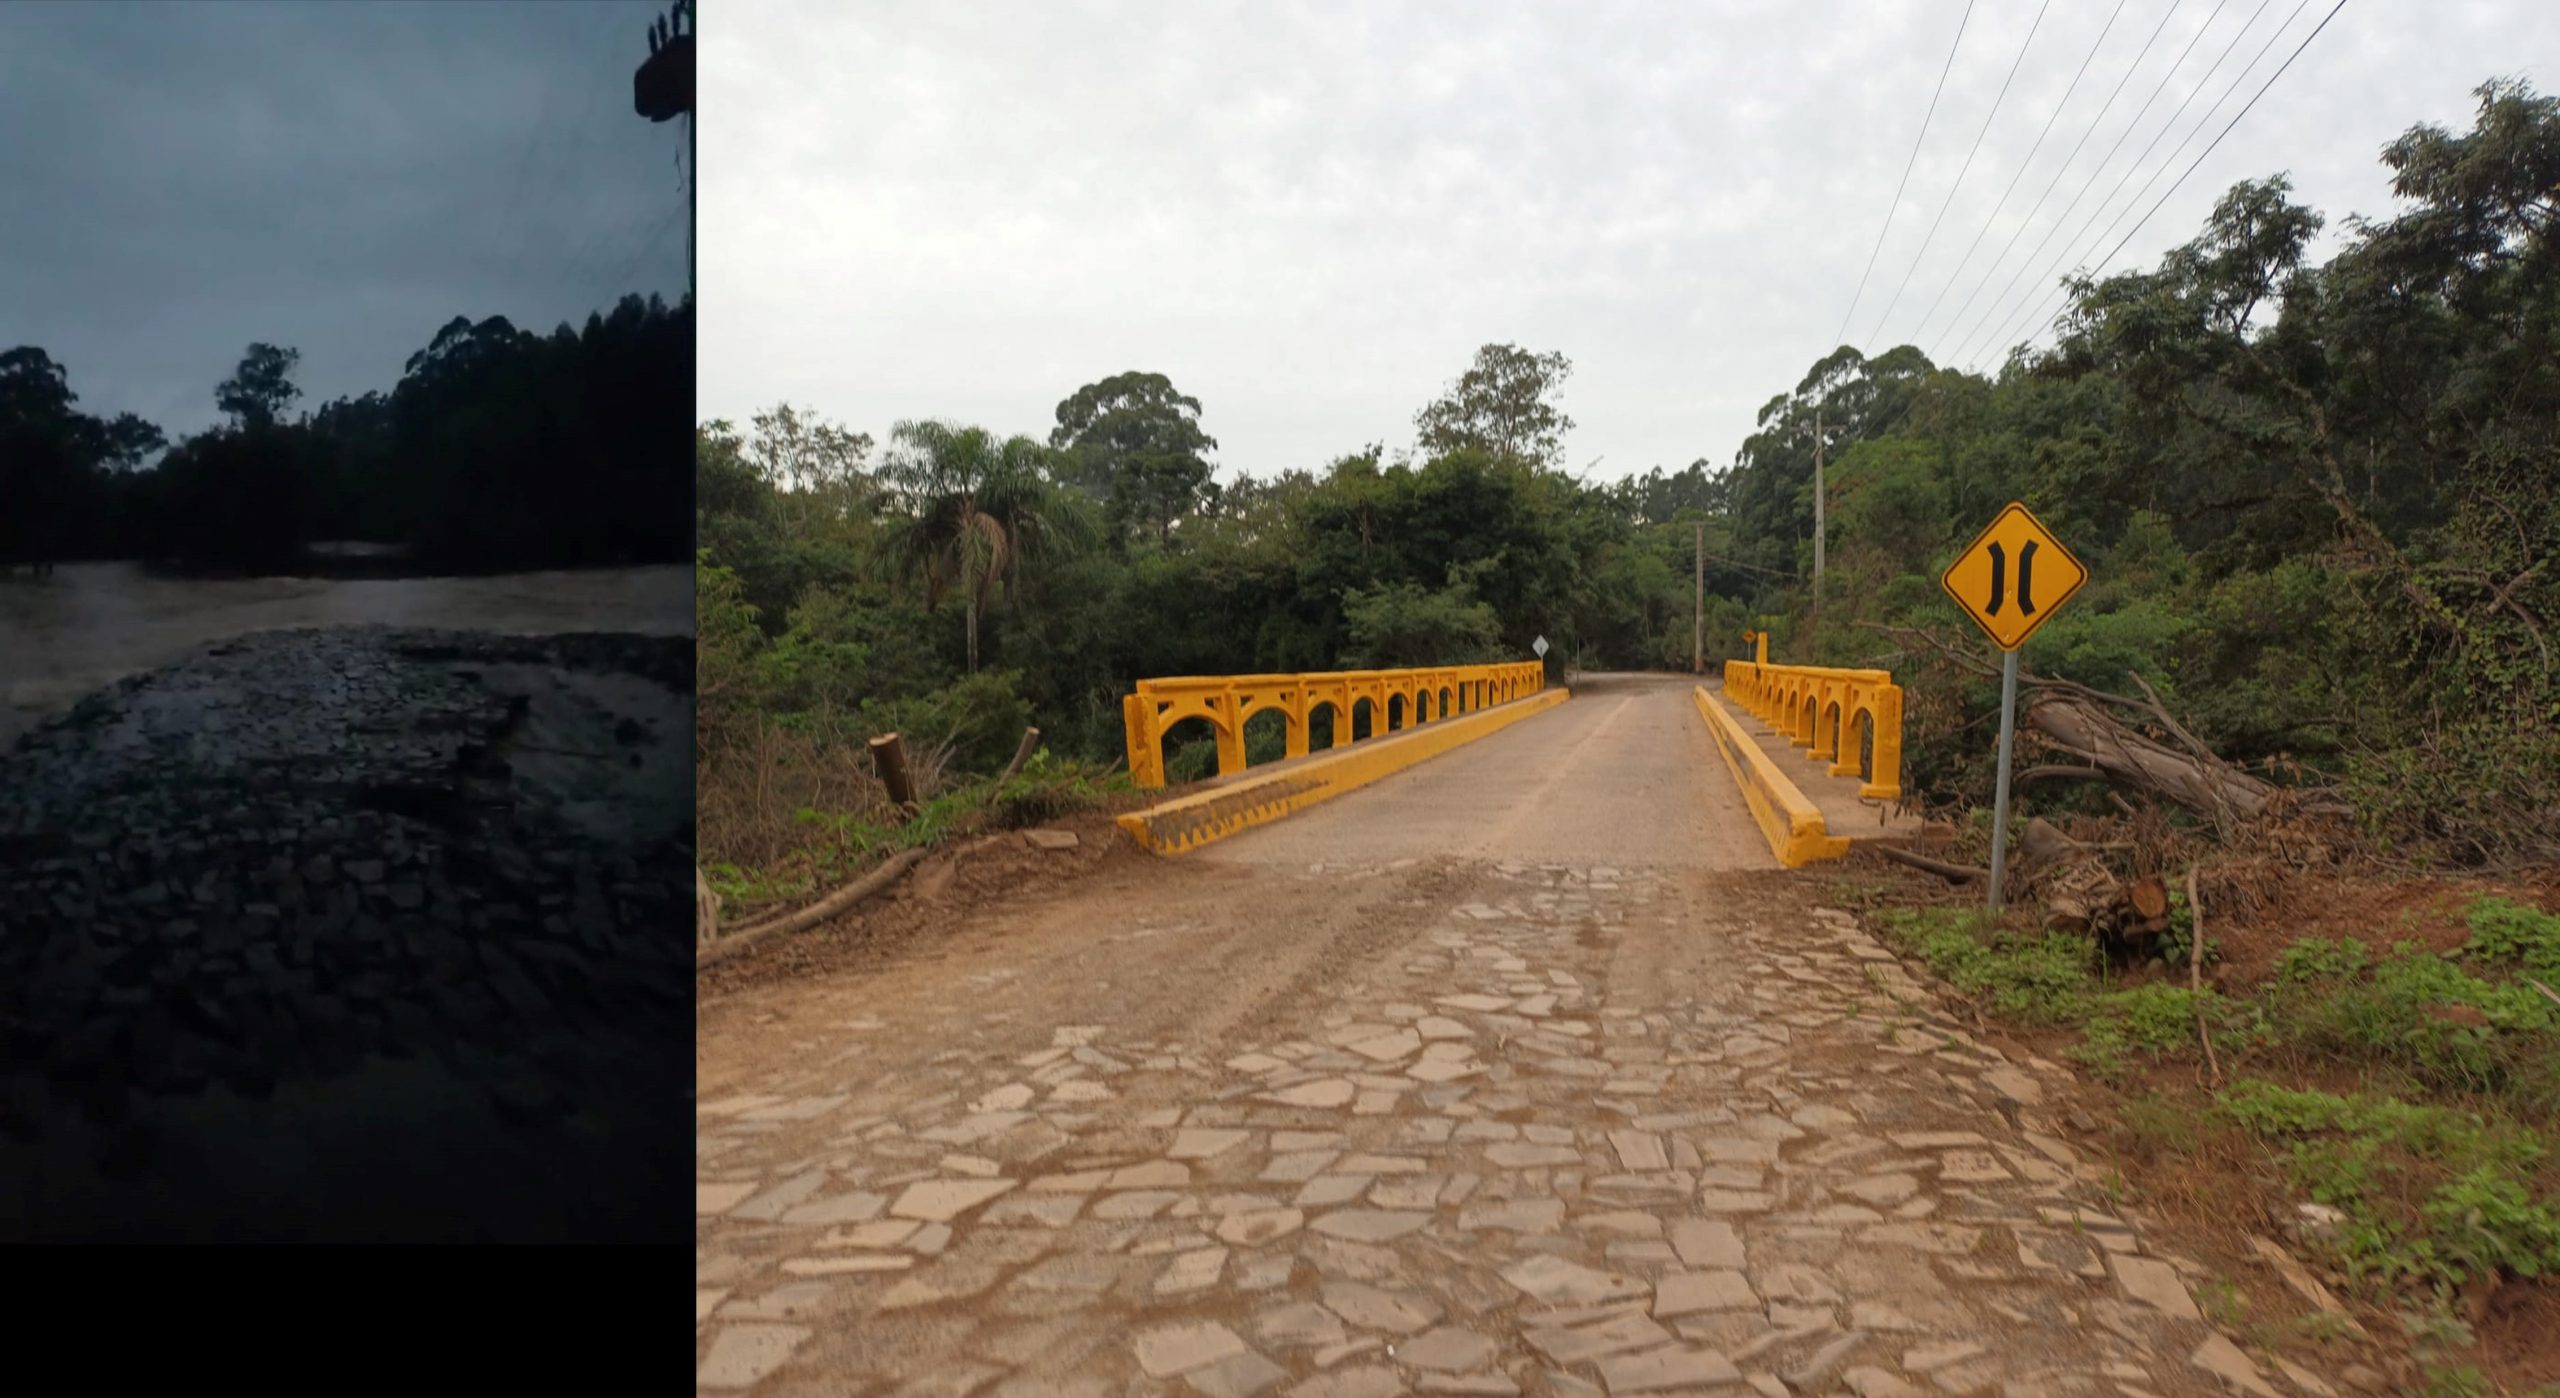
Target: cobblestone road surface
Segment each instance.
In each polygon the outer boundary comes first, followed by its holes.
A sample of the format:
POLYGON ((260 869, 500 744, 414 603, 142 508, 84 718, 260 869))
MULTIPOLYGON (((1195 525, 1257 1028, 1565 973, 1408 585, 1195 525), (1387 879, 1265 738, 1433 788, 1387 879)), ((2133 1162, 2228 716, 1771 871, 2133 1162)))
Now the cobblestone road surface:
POLYGON ((1720 813, 1729 780, 1685 746, 1683 687, 1601 686, 1562 710, 1390 781, 1366 816, 1358 795, 1204 854, 1008 911, 911 963, 723 1008, 704 1044, 698 1175, 697 1388, 707 1393, 1494 1395, 2288 1392, 2205 1324, 2189 1294, 2192 1267, 2150 1245, 2047 1110, 2059 1069, 1978 1043, 1805 875, 1708 867, 1677 852, 1720 813), (1371 862, 1363 821, 1464 802, 1512 832, 1505 849, 1371 862), (1571 833, 1558 839, 1483 792, 1493 775, 1570 746, 1589 782, 1526 786, 1571 833), (1630 858, 1547 862, 1540 845, 1588 846, 1614 829, 1630 858), (1669 773, 1646 806, 1622 800, 1633 770, 1669 773), (1331 834, 1334 860, 1280 860, 1331 834))

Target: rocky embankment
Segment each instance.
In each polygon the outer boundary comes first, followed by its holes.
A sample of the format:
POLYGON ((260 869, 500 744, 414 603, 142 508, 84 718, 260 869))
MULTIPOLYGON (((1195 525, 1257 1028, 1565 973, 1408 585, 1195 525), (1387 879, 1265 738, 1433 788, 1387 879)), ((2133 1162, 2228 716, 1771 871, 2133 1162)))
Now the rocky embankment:
MULTIPOLYGON (((92 696, 0 757, 0 1026, 10 1042, 0 1125, 19 1146, 79 1139, 104 1177, 164 1183, 187 1166, 190 1130, 277 1129, 335 1082, 362 1094, 368 1064, 425 1061, 478 1106, 469 1117, 497 1133, 569 1133, 590 1144, 665 1136, 664 1123, 631 1119, 690 1070, 671 1053, 690 1038, 691 646, 687 639, 598 634, 534 637, 369 628, 267 632, 225 642, 92 696)), ((412 1123, 450 1150, 453 1112, 442 1106, 412 1123)), ((376 1130, 403 1130, 398 1104, 374 1103, 376 1130)))

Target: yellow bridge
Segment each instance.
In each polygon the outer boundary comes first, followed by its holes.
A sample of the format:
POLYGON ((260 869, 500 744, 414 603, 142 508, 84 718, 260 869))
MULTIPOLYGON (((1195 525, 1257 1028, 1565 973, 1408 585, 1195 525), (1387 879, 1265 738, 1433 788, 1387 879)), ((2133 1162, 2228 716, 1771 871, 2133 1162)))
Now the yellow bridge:
POLYGON ((1285 758, 1308 754, 1312 720, 1319 711, 1332 712, 1330 748, 1349 744, 1357 715, 1365 715, 1373 736, 1483 709, 1541 692, 1544 687, 1543 665, 1531 662, 1429 668, 1145 679, 1123 701, 1129 768, 1134 784, 1145 790, 1164 787, 1163 738, 1177 724, 1194 717, 1205 720, 1215 733, 1221 777, 1246 769, 1245 724, 1258 714, 1277 711, 1285 724, 1285 758))
MULTIPOLYGON (((1548 687, 1539 662, 1457 667, 1148 679, 1124 698, 1125 735, 1132 781, 1144 790, 1165 788, 1164 742, 1176 725, 1200 719, 1216 738, 1219 779, 1180 797, 1118 820, 1142 845, 1162 853, 1181 853, 1352 790, 1435 755, 1485 737, 1567 701, 1569 691, 1548 687), (1246 724, 1266 712, 1279 714, 1287 759, 1309 758, 1317 715, 1330 712, 1328 749, 1347 750, 1247 773, 1246 724), (1353 743, 1364 721, 1368 737, 1353 743)), ((1896 818, 1882 807, 1900 798, 1903 694, 1887 671, 1770 664, 1765 634, 1747 633, 1756 658, 1725 663, 1721 699, 1700 686, 1694 703, 1749 812, 1781 865, 1792 867, 1846 853, 1853 829, 1872 818, 1881 834, 1896 818), (1823 766, 1820 775, 1791 776, 1784 759, 1790 744, 1823 766), (1755 738, 1742 715, 1758 717, 1767 732, 1755 738)))

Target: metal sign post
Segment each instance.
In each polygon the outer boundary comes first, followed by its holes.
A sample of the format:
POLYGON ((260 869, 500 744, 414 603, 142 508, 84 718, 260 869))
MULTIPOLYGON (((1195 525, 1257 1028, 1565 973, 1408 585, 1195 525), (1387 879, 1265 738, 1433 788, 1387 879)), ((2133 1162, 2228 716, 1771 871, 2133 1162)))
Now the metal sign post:
POLYGON ((2016 650, 2003 652, 2001 710, 1997 758, 1997 779, 1989 879, 1988 910, 1995 917, 2000 913, 2003 893, 2012 759, 2015 737, 2015 713, 2019 656, 2016 650))
POLYGON ((2089 572, 2038 518, 2013 501, 1951 562, 1941 576, 1942 588, 2002 652, 2002 685, 1988 907, 1995 917, 2002 907, 2020 651, 2030 635, 2087 583, 2089 572))

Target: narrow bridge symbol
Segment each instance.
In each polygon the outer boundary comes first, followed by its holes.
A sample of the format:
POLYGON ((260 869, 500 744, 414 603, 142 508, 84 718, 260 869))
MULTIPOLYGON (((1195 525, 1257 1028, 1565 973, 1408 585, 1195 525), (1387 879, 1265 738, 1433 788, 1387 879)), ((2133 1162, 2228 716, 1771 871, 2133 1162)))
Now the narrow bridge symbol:
MULTIPOLYGON (((1985 615, 1999 615, 2006 599, 2006 551, 2000 543, 1995 542, 1986 546, 1991 568, 1991 587, 1985 615)), ((2028 540, 2020 549, 2016 595, 2021 616, 2034 616, 2036 609, 2032 596, 2032 563, 2039 546, 2038 541, 2028 540)))

